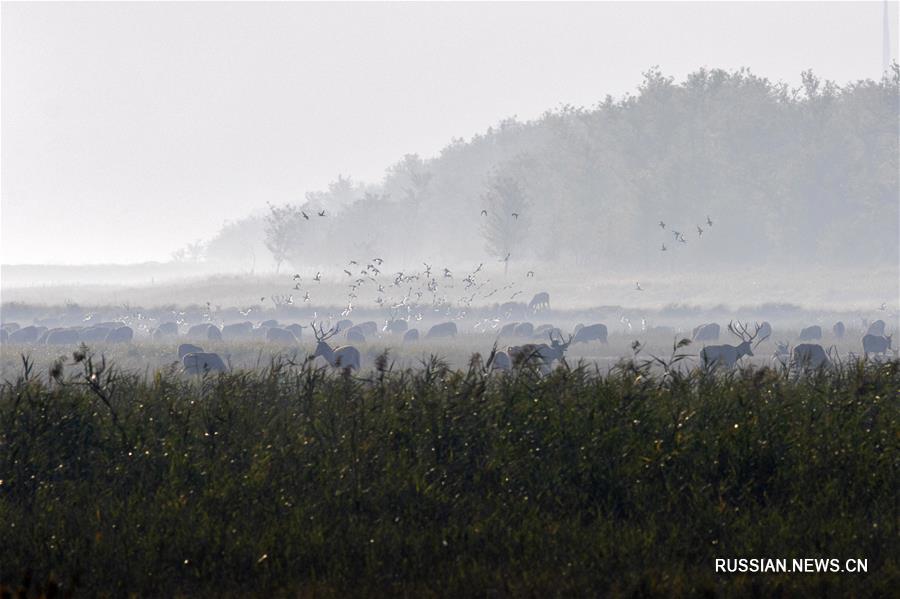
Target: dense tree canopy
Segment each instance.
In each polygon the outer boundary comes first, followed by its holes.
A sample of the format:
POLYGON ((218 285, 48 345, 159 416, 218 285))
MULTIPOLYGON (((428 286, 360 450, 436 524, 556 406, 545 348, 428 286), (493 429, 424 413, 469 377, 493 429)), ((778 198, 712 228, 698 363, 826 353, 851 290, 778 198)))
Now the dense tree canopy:
POLYGON ((426 160, 411 154, 389 169, 380 184, 365 186, 341 176, 327 191, 307 193, 303 210, 328 209, 330 219, 297 220, 296 247, 288 259, 297 267, 368 252, 417 263, 420 256, 452 261, 482 261, 494 245, 497 227, 484 224, 481 211, 496 202, 498 181, 527 198, 527 242, 516 247, 524 260, 570 260, 593 269, 652 267, 660 262, 660 242, 673 246, 666 256, 694 268, 717 268, 753 263, 788 267, 828 264, 894 264, 898 255, 898 115, 898 71, 880 81, 863 80, 839 86, 805 71, 800 88, 773 82, 747 71, 698 70, 679 83, 654 68, 647 72, 636 93, 617 100, 609 97, 591 108, 561 107, 531 121, 505 120, 468 141, 455 139, 437 156, 426 160), (681 244, 656 224, 661 220, 687 237, 681 244))

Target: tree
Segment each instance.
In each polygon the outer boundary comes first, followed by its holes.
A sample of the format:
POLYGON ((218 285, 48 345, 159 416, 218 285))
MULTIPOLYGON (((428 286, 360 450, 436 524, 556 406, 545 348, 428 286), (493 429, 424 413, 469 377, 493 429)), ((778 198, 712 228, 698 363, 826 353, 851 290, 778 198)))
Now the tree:
POLYGON ((289 204, 278 206, 268 204, 270 211, 265 218, 265 245, 272 254, 276 264, 276 274, 280 269, 281 264, 292 256, 299 246, 299 227, 304 219, 299 207, 289 204))
POLYGON ((488 178, 487 190, 482 196, 484 208, 487 212, 486 221, 482 228, 489 252, 504 262, 504 275, 508 270, 508 264, 513 254, 518 252, 523 245, 528 228, 527 210, 528 204, 526 197, 518 181, 514 178, 496 171, 488 178))

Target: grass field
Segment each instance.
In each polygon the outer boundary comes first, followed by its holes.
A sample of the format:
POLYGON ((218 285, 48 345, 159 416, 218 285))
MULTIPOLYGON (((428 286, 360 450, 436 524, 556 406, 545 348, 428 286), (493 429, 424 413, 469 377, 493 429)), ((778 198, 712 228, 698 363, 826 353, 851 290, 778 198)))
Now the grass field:
POLYGON ((810 377, 759 367, 715 375, 689 368, 664 373, 635 361, 625 361, 607 372, 588 367, 558 370, 543 379, 526 370, 486 375, 479 360, 454 370, 435 360, 410 370, 376 360, 359 378, 273 361, 256 369, 192 380, 167 371, 119 369, 95 356, 68 358, 66 366, 38 375, 21 365, 0 391, 0 582, 8 589, 75 591, 77 595, 202 596, 236 595, 279 596, 887 596, 900 580, 898 529, 900 364, 851 362, 810 377), (715 557, 867 558, 868 574, 715 574, 715 557))

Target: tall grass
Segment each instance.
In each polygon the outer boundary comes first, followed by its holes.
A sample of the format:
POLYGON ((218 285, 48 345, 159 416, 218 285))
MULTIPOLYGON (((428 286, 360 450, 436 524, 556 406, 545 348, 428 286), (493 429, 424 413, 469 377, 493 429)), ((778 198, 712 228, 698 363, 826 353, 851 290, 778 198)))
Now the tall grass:
POLYGON ((26 584, 37 590, 53 585, 82 594, 162 596, 275 595, 369 596, 596 595, 600 596, 777 594, 877 596, 891 594, 898 579, 898 462, 900 365, 857 362, 807 377, 755 367, 727 374, 670 369, 663 375, 630 361, 604 375, 586 368, 559 369, 543 379, 527 370, 487 375, 477 355, 468 369, 453 370, 434 359, 415 369, 393 369, 385 357, 363 379, 275 360, 264 369, 189 380, 164 370, 148 376, 121 371, 81 353, 74 364, 60 364, 39 381, 27 365, 0 393, 0 583, 13 590, 26 584), (868 558, 869 574, 722 575, 714 572, 715 557, 805 557, 868 558))

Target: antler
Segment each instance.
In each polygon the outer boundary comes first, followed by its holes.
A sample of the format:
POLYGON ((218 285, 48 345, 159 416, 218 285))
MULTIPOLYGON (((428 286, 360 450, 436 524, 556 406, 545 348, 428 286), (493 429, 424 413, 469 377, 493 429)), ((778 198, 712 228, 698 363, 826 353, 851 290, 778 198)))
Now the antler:
POLYGON ((564 344, 562 341, 562 335, 560 335, 559 342, 553 338, 553 332, 552 330, 547 333, 551 342, 551 345, 556 346, 562 347, 563 349, 567 348, 574 336, 570 334, 564 344))
MULTIPOLYGON (((733 334, 739 337, 743 342, 752 342, 758 335, 762 327, 762 325, 757 322, 755 324, 753 333, 748 332, 748 325, 739 321, 736 326, 732 320, 728 326, 728 330, 733 334)), ((754 344, 757 345, 769 337, 769 335, 767 335, 754 344)))
POLYGON ((317 341, 324 341, 330 338, 336 334, 334 327, 331 327, 328 332, 324 332, 324 326, 320 323, 318 328, 316 327, 315 322, 311 322, 311 328, 312 328, 317 341))

